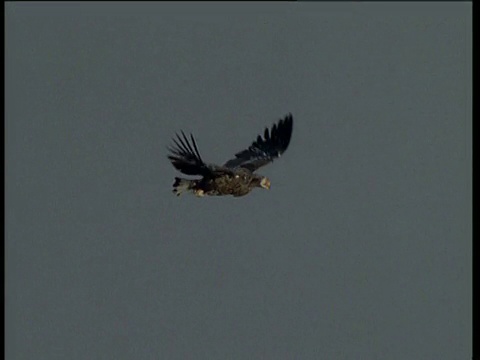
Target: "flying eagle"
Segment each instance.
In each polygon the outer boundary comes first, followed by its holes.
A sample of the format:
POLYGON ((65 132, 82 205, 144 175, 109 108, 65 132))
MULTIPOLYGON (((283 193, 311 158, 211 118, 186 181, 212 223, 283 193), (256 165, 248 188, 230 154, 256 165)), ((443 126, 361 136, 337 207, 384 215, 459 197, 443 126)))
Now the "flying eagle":
POLYGON ((176 134, 177 139, 173 139, 175 146, 168 148, 169 152, 168 158, 176 169, 184 174, 202 176, 202 179, 187 179, 176 177, 173 186, 173 191, 177 196, 186 191, 191 191, 197 196, 201 197, 206 195, 215 196, 231 195, 235 197, 244 196, 257 187, 270 189, 270 180, 266 177, 253 173, 259 168, 271 162, 285 152, 289 145, 292 133, 293 123, 292 115, 288 114, 270 129, 265 129, 263 139, 259 134, 255 141, 246 149, 236 153, 234 158, 221 165, 208 164, 203 161, 198 150, 194 137, 190 134, 190 141, 182 130, 182 136, 176 134))

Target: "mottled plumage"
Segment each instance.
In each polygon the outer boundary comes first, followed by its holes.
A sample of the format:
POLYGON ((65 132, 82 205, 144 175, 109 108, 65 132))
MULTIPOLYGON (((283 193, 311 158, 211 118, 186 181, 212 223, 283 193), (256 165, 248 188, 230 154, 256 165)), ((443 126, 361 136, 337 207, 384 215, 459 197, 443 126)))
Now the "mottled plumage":
POLYGON ((293 125, 292 115, 288 114, 285 118, 273 125, 270 131, 266 127, 263 137, 258 135, 256 140, 246 149, 236 153, 234 158, 222 165, 206 164, 200 156, 194 137, 190 134, 190 139, 182 132, 173 141, 175 146, 170 148, 168 157, 175 168, 184 174, 201 176, 201 179, 185 179, 176 177, 173 186, 173 192, 178 195, 185 191, 191 191, 198 196, 209 195, 213 196, 230 195, 237 197, 246 195, 255 187, 270 189, 270 182, 267 178, 253 173, 259 168, 271 162, 285 152, 289 145, 292 133, 293 125))

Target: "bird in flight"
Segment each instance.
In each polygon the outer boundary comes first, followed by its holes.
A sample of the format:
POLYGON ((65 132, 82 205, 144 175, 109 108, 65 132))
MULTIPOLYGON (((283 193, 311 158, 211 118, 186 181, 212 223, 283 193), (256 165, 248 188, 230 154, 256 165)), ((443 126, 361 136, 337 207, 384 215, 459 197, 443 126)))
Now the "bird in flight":
POLYGON ((222 165, 208 164, 202 160, 194 138, 192 134, 189 139, 182 130, 181 135, 177 134, 173 141, 175 145, 168 148, 169 152, 168 158, 176 169, 186 175, 196 175, 202 177, 198 179, 188 179, 176 177, 173 186, 173 193, 178 196, 184 192, 193 192, 197 197, 231 195, 238 197, 246 195, 256 188, 270 189, 270 180, 266 177, 256 174, 256 170, 278 158, 285 152, 289 145, 292 133, 293 125, 293 115, 289 114, 273 125, 270 131, 267 127, 264 132, 264 136, 258 135, 256 140, 247 148, 235 154, 235 157, 222 165))

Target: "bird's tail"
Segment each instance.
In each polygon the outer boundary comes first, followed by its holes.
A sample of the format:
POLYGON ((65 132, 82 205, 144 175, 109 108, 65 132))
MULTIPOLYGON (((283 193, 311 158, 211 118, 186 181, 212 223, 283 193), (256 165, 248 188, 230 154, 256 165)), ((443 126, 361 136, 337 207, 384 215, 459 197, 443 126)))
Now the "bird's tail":
POLYGON ((173 193, 178 196, 180 196, 183 192, 188 191, 193 189, 195 185, 195 181, 181 178, 175 177, 175 181, 173 185, 173 193))

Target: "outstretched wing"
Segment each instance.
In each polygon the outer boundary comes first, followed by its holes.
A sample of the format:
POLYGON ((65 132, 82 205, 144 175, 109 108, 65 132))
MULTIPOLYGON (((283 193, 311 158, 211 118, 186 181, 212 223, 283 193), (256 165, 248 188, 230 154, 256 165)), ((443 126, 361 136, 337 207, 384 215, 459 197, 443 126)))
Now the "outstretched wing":
POLYGON ((187 137, 182 130, 182 137, 176 133, 177 139, 172 139, 176 146, 167 148, 170 152, 168 158, 176 169, 185 174, 190 175, 203 175, 203 176, 211 174, 211 169, 205 164, 200 155, 193 135, 190 134, 191 144, 187 137))
POLYGON ((168 147, 169 153, 168 158, 172 163, 175 168, 184 174, 189 175, 214 176, 233 175, 232 170, 223 166, 214 165, 205 163, 201 157, 194 138, 192 134, 190 134, 190 141, 183 131, 181 131, 182 136, 176 134, 177 139, 173 139, 175 146, 171 147, 168 147))
POLYGON ((292 133, 293 125, 293 119, 291 114, 288 114, 285 118, 280 120, 278 124, 274 124, 270 132, 268 128, 265 129, 263 138, 259 135, 249 148, 246 149, 235 154, 235 158, 228 161, 224 164, 225 167, 232 168, 241 167, 246 168, 253 172, 259 168, 271 162, 285 152, 289 145, 292 133))

